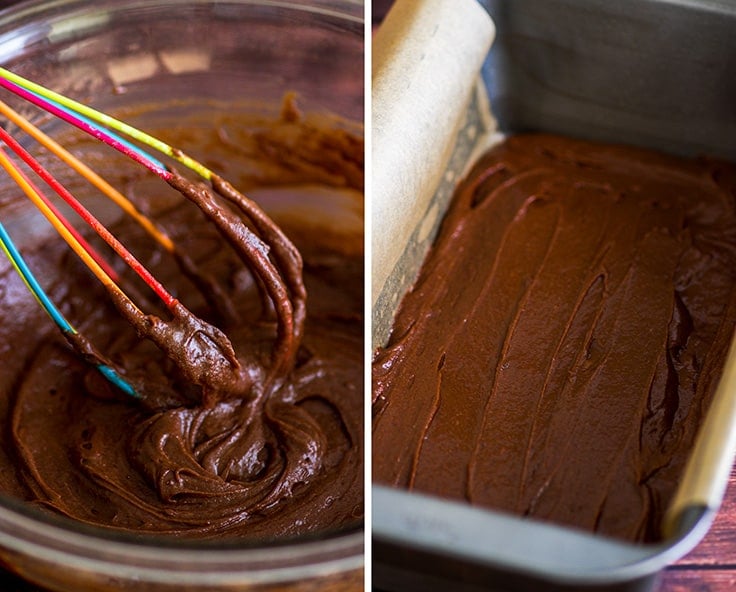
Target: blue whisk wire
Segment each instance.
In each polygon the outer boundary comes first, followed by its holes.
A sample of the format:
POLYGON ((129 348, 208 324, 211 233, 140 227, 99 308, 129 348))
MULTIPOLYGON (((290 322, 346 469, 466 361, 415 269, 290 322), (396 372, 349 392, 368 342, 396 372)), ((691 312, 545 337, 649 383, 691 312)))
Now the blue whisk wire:
MULTIPOLYGON (((30 291, 53 321, 63 333, 75 335, 77 331, 53 303, 32 272, 13 241, 4 225, 0 222, 0 246, 16 271, 30 291)), ((95 364, 97 370, 109 381, 126 394, 139 399, 141 396, 130 383, 126 380, 113 368, 105 364, 95 364)))

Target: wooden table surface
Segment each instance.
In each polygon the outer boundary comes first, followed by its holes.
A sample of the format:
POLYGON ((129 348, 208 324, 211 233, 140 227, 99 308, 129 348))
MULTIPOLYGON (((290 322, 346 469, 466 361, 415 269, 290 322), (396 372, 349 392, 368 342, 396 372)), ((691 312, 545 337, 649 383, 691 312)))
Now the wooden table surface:
POLYGON ((736 591, 736 466, 731 474, 729 486, 720 511, 707 535, 691 553, 665 571, 658 592, 725 592, 736 591))

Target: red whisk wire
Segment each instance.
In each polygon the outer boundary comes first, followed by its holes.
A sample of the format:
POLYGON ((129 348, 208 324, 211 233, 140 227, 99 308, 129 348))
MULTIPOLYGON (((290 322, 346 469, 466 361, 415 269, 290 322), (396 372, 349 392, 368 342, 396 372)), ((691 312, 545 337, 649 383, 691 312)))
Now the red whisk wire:
POLYGON ((85 222, 95 230, 98 234, 141 278, 157 295, 169 309, 173 308, 177 301, 130 252, 127 248, 123 246, 95 216, 90 212, 29 153, 7 132, 0 127, 0 138, 74 210, 85 222))

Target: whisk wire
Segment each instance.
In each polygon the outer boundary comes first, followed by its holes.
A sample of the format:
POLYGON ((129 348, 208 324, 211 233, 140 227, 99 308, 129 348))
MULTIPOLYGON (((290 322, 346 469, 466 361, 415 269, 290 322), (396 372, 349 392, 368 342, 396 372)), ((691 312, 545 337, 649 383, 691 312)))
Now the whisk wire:
POLYGON ((63 107, 54 99, 48 100, 42 95, 18 85, 0 76, 0 85, 20 97, 36 105, 50 113, 78 128, 93 137, 109 145, 147 168, 166 181, 170 174, 162 164, 136 148, 131 148, 129 144, 120 140, 118 136, 113 135, 103 128, 93 125, 87 120, 80 119, 76 111, 63 107))
MULTIPOLYGON (((0 246, 16 271, 41 306, 64 334, 71 335, 78 335, 77 331, 53 303, 33 274, 2 223, 0 221, 0 246)), ((96 368, 107 380, 119 388, 123 393, 136 398, 142 397, 134 387, 113 368, 107 364, 97 363, 96 368)))
MULTIPOLYGON (((128 124, 88 106, 46 88, 4 68, 0 67, 0 84, 17 94, 17 88, 25 90, 32 95, 50 100, 74 113, 81 115, 126 135, 170 157, 193 171, 207 181, 211 180, 214 174, 210 169, 181 151, 158 139, 128 124)), ((91 128, 88 133, 95 136, 95 128, 91 128)))
MULTIPOLYGON (((177 301, 130 252, 118 241, 115 236, 31 155, 6 131, 0 127, 0 138, 22 159, 87 223, 95 230, 98 234, 151 288, 161 299, 167 307, 172 308, 177 301)), ((23 175, 17 174, 17 167, 5 168, 26 194, 47 218, 98 279, 109 289, 122 294, 122 290, 100 266, 85 248, 73 236, 49 207, 46 202, 25 179, 23 175)))
POLYGON ((93 170, 77 158, 62 146, 24 118, 2 101, 0 101, 0 113, 11 121, 86 179, 131 217, 153 238, 170 253, 174 252, 175 248, 174 244, 170 237, 153 223, 148 217, 141 213, 132 202, 93 170))
MULTIPOLYGON (((0 150, 0 164, 26 195, 92 272, 105 286, 116 286, 114 281, 83 245, 79 243, 74 235, 55 213, 54 209, 50 206, 48 201, 27 178, 22 172, 10 159, 4 150, 0 150)), ((0 127, 0 136, 6 143, 15 141, 0 127)))
MULTIPOLYGON (((29 81, 0 67, 0 86, 119 151, 158 176, 199 208, 255 276, 266 316, 275 313, 276 331, 269 368, 262 368, 260 360, 242 365, 226 335, 219 329, 194 315, 165 289, 146 269, 88 210, 4 129, 0 129, 0 139, 55 191, 154 291, 169 309, 171 317, 165 321, 152 314, 145 315, 95 260, 94 252, 76 239, 69 225, 46 203, 44 198, 4 154, 0 154, 0 163, 104 286, 118 311, 136 330, 139 336, 150 339, 174 360, 186 379, 201 386, 205 400, 221 389, 244 395, 255 388, 260 397, 278 384, 281 376, 293 366, 301 339, 305 316, 305 291, 302 276, 302 259, 296 248, 260 208, 207 168, 181 151, 125 123, 29 81), (115 133, 120 132, 184 165, 209 182, 211 188, 202 183, 196 184, 182 177, 174 167, 168 167, 139 147, 115 133), (222 197, 236 208, 221 208, 217 202, 222 197), (256 388, 254 381, 257 376, 262 376, 256 388)), ((180 268, 226 320, 235 318, 235 311, 228 299, 208 275, 199 273, 196 264, 128 200, 94 175, 83 165, 0 101, 0 111, 52 152, 76 170, 127 211, 174 257, 180 268)), ((68 339, 74 349, 91 362, 105 361, 82 335, 68 339)), ((103 374, 110 374, 111 382, 118 384, 114 370, 105 370, 107 364, 98 364, 103 374)))
POLYGON ((0 149, 0 164, 10 175, 14 179, 18 177, 23 179, 24 185, 31 189, 36 196, 44 202, 49 211, 58 222, 63 225, 74 238, 89 254, 98 264, 115 282, 119 279, 117 272, 110 265, 86 240, 81 234, 65 217, 56 207, 18 166, 16 166, 4 150, 0 149))

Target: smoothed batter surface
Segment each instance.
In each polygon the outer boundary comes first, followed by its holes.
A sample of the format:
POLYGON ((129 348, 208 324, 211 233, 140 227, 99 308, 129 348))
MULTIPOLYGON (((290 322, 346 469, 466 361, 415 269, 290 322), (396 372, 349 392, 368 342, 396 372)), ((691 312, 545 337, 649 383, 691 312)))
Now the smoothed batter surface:
MULTIPOLYGON (((282 114, 212 114, 172 121, 162 129, 148 127, 154 134, 194 155, 265 207, 302 253, 308 302, 304 333, 293 370, 279 375, 264 397, 204 396, 155 345, 138 337, 113 306, 106 294, 63 242, 43 239, 24 246, 24 254, 57 305, 97 348, 143 385, 143 403, 113 392, 105 380, 73 354, 6 262, 0 264, 1 353, 4 367, 0 376, 0 491, 82 522, 137 533, 207 538, 269 539, 359 526, 363 511, 363 368, 362 139, 330 118, 304 117, 287 102, 282 114)), ((110 155, 93 142, 81 140, 71 146, 162 225, 203 272, 211 276, 234 306, 234 318, 223 318, 169 257, 138 227, 116 214, 102 215, 112 230, 191 311, 226 332, 239 358, 248 360, 254 368, 267 368, 277 330, 273 310, 264 310, 254 276, 197 208, 139 166, 110 155)), ((123 286, 145 312, 168 317, 151 293, 117 261, 118 270, 125 273, 123 286)), ((32 210, 19 208, 8 191, 2 205, 15 223, 12 229, 41 227, 32 210)), ((71 181, 71 190, 94 206, 100 203, 83 181, 71 181)))
POLYGON ((509 138, 482 157, 459 187, 436 241, 412 290, 403 299, 389 343, 374 356, 373 470, 376 481, 631 540, 657 540, 662 515, 675 489, 697 430, 717 383, 736 320, 736 167, 719 162, 682 160, 632 148, 609 146, 546 135, 522 135, 509 138))

